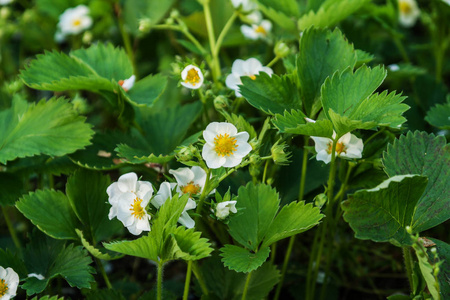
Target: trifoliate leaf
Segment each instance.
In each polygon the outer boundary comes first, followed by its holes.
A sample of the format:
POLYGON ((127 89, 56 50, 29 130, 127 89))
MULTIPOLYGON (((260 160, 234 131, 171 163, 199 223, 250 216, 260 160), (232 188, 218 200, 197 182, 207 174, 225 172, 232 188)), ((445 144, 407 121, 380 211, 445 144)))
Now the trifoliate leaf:
POLYGON ((238 130, 238 132, 245 131, 249 133, 249 140, 254 139, 252 138, 257 138, 257 134, 256 131, 252 125, 241 115, 239 115, 231 114, 229 119, 227 119, 228 121, 234 125, 235 125, 238 130))
POLYGON ((444 104, 439 104, 433 107, 428 111, 426 116, 425 119, 428 123, 435 127, 437 127, 441 129, 450 129, 450 102, 448 102, 444 104))
POLYGON ((270 247, 262 248, 256 253, 241 247, 233 245, 226 245, 220 249, 222 258, 222 261, 226 267, 237 272, 247 273, 257 269, 264 263, 269 256, 270 252, 270 247))
POLYGON ((269 114, 282 113, 286 110, 293 109, 301 109, 302 105, 300 95, 296 86, 292 81, 289 76, 279 76, 274 74, 270 76, 266 72, 262 72, 253 79, 247 76, 241 78, 243 85, 240 85, 240 92, 247 101, 253 106, 269 114))
POLYGON ((78 225, 78 222, 67 197, 61 191, 47 190, 37 190, 36 192, 32 192, 27 195, 24 195, 16 204, 16 206, 20 212, 42 231, 48 235, 58 239, 78 239, 75 229, 78 225))
POLYGON ((182 226, 179 226, 171 232, 172 235, 176 244, 175 256, 186 261, 197 260, 204 258, 210 255, 213 250, 210 244, 206 238, 201 238, 201 232, 196 232, 194 228, 188 229, 182 226))
POLYGON ((4 249, 0 249, 0 266, 1 266, 6 269, 8 267, 12 268, 16 273, 18 273, 20 279, 22 279, 26 278, 28 273, 24 261, 16 254, 11 253, 8 249, 2 250, 4 249))
POLYGON ((261 242, 268 231, 279 207, 279 196, 276 190, 267 185, 255 185, 250 182, 247 186, 239 188, 238 192, 236 208, 244 210, 242 214, 238 214, 231 216, 228 224, 229 228, 229 232, 233 238, 243 246, 253 251, 257 250, 261 242))
POLYGON ((122 224, 116 220, 109 220, 108 215, 111 206, 108 202, 108 196, 106 191, 110 183, 109 177, 105 176, 98 172, 91 171, 84 169, 80 169, 70 176, 67 182, 66 189, 66 194, 72 208, 78 218, 84 226, 84 232, 89 240, 98 241, 107 238, 109 238, 121 228, 122 224))
POLYGON ((53 98, 47 101, 42 100, 36 104, 31 104, 18 100, 13 102, 13 107, 4 111, 0 112, 0 126, 2 129, 0 132, 0 163, 5 163, 16 158, 44 154, 52 156, 62 156, 75 151, 81 149, 90 144, 90 140, 93 134, 89 124, 85 123, 85 118, 77 115, 70 104, 66 100, 53 98))
POLYGON ((412 242, 410 237, 406 230, 406 226, 412 226, 413 216, 419 199, 426 187, 428 179, 425 177, 414 175, 393 176, 373 189, 360 190, 354 194, 348 196, 348 199, 341 204, 344 211, 344 218, 355 232, 355 237, 362 239, 370 239, 377 242, 384 242, 389 241, 398 246, 403 246, 410 245, 412 242))
POLYGON ((432 248, 427 248, 427 252, 429 257, 433 263, 440 263, 438 277, 440 292, 441 299, 448 299, 450 296, 450 245, 442 241, 432 238, 431 241, 435 243, 435 247, 437 251, 438 260, 435 260, 433 253, 429 250, 432 248))
POLYGON ((311 116, 316 114, 321 107, 313 109, 320 101, 320 89, 326 78, 333 75, 336 71, 345 69, 348 67, 353 68, 357 60, 356 53, 352 45, 351 46, 340 31, 336 28, 333 32, 327 29, 320 29, 310 28, 304 32, 300 42, 300 51, 297 58, 297 71, 300 83, 302 96, 306 115, 311 116))
POLYGON ((67 156, 57 157, 50 157, 46 155, 41 155, 37 156, 29 157, 17 159, 13 161, 8 162, 8 170, 20 176, 28 176, 33 173, 42 174, 44 173, 59 176, 62 174, 68 175, 77 169, 77 167, 67 156))
POLYGON ((299 30, 304 30, 312 26, 321 27, 330 27, 343 20, 358 10, 371 0, 328 0, 320 6, 319 10, 316 12, 312 10, 308 13, 301 17, 298 22, 298 26, 299 30))
POLYGON ((323 217, 318 207, 314 207, 311 203, 305 205, 304 201, 299 202, 293 202, 283 207, 273 221, 267 233, 261 246, 262 248, 267 247, 279 240, 298 234, 307 230, 318 224, 323 217))
POLYGON ((23 184, 22 179, 16 175, 12 173, 4 172, 0 172, 0 190, 2 194, 0 198, 0 206, 10 206, 15 204, 15 203, 25 191, 23 184))
POLYGON ((441 136, 435 137, 434 135, 416 131, 415 133, 410 132, 405 136, 401 136, 399 139, 395 140, 393 145, 389 145, 387 151, 383 156, 383 161, 385 172, 390 176, 406 174, 418 174, 428 177, 428 184, 423 194, 420 198, 417 205, 411 225, 414 233, 418 233, 431 228, 444 222, 450 218, 449 200, 450 180, 450 146, 446 142, 445 137, 441 136))
POLYGON ((104 251, 103 252, 91 245, 84 237, 83 232, 77 229, 75 229, 76 232, 80 239, 83 246, 88 250, 90 254, 99 259, 106 260, 113 260, 121 258, 124 256, 116 253, 109 253, 105 250, 107 249, 100 249, 104 251))
POLYGON ((331 137, 333 133, 333 126, 331 121, 325 119, 316 121, 315 123, 305 121, 305 115, 301 111, 297 110, 298 111, 292 110, 291 112, 285 111, 284 115, 276 114, 272 122, 279 131, 285 133, 298 134, 311 136, 324 137, 331 137))

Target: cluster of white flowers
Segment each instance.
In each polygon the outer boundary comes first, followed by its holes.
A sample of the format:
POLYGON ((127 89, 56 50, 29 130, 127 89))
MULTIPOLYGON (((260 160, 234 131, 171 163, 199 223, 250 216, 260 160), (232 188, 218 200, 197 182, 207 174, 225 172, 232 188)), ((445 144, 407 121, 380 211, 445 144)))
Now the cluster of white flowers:
POLYGON ((0 299, 3 300, 8 300, 12 298, 16 295, 17 288, 19 283, 19 277, 17 273, 11 268, 10 267, 6 268, 6 269, 0 266, 0 299))
POLYGON ((398 0, 399 14, 399 21, 401 25, 408 28, 409 27, 413 27, 420 15, 420 10, 415 0, 398 0))
POLYGON ((272 28, 272 23, 268 20, 264 20, 261 13, 257 9, 257 4, 250 0, 231 0, 233 7, 241 12, 246 15, 245 17, 246 21, 250 23, 250 25, 241 25, 241 32, 245 38, 252 40, 263 39, 267 38, 272 28))
POLYGON ((78 34, 87 29, 91 27, 93 22, 91 17, 89 15, 90 12, 88 7, 84 5, 78 5, 77 7, 66 9, 59 17, 58 29, 55 35, 55 40, 62 43, 67 35, 74 35, 78 34))

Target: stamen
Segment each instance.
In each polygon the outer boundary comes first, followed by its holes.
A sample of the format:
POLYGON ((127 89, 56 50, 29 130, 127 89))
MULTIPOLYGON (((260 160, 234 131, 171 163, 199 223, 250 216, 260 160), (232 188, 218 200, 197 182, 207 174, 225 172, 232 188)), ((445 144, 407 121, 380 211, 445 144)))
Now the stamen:
POLYGON ((215 138, 214 139, 215 148, 214 149, 219 156, 229 156, 235 152, 238 146, 237 144, 236 146, 236 138, 234 137, 230 137, 228 133, 224 134, 224 135, 220 134, 215 138))
POLYGON ((74 21, 73 19, 73 26, 77 26, 81 25, 81 21, 79 19, 75 19, 74 21))
POLYGON ((256 27, 255 30, 256 33, 260 33, 264 35, 267 35, 267 33, 265 29, 260 25, 256 27))
POLYGON ((400 1, 399 6, 400 11, 404 14, 408 14, 411 13, 412 9, 412 7, 409 3, 404 1, 400 1))
POLYGON ((143 200, 137 197, 134 199, 134 203, 131 206, 130 211, 132 211, 132 213, 131 213, 134 217, 138 219, 142 219, 145 215, 145 211, 141 204, 143 200))
POLYGON ((256 77, 257 76, 253 75, 248 76, 253 80, 257 79, 256 78, 256 77))
POLYGON ((186 80, 185 78, 185 83, 189 83, 193 85, 194 86, 200 82, 200 77, 197 71, 193 68, 191 68, 187 73, 186 80))
MULTIPOLYGON (((336 145, 336 153, 339 155, 341 155, 342 152, 346 153, 347 148, 343 143, 339 143, 339 141, 336 145)), ((332 153, 332 142, 329 142, 328 144, 327 153, 330 154, 332 153)))
POLYGON ((182 192, 182 193, 186 194, 195 195, 199 193, 201 189, 199 185, 194 183, 193 181, 192 181, 187 184, 188 185, 182 186, 180 188, 182 192))
POLYGON ((1 279, 0 282, 0 297, 3 297, 7 292, 9 288, 4 279, 1 279))

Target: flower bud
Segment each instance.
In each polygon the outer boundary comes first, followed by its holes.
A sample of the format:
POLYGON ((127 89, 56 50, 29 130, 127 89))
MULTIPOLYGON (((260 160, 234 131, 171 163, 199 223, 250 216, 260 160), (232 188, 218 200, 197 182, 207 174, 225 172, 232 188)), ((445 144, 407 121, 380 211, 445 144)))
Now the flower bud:
POLYGON ((191 161, 195 155, 197 151, 197 149, 192 145, 188 145, 190 146, 182 146, 177 148, 176 153, 176 157, 178 161, 191 161))
POLYGON ((180 17, 180 14, 178 10, 177 9, 173 9, 170 14, 170 18, 176 19, 180 17))
POLYGON ((13 95, 17 93, 21 90, 23 86, 23 82, 20 80, 14 80, 16 81, 12 81, 6 84, 6 90, 9 94, 13 95))
POLYGON ((221 110, 229 106, 229 102, 227 98, 226 97, 221 95, 222 96, 217 96, 214 100, 214 106, 216 109, 217 110, 221 110))
MULTIPOLYGON (((327 200, 327 196, 323 193, 322 193, 318 195, 314 198, 314 205, 317 207, 321 207, 326 204, 327 200)), ((303 199, 298 199, 301 200, 303 199)))
POLYGON ((71 102, 73 106, 75 111, 76 111, 80 114, 84 114, 88 113, 91 109, 89 105, 85 99, 76 95, 74 99, 71 102))
POLYGON ((148 33, 150 31, 152 23, 150 18, 139 19, 139 31, 143 33, 148 33))
POLYGON ((277 57, 283 58, 289 55, 290 51, 289 47, 283 42, 277 42, 276 46, 275 44, 274 52, 277 57))
POLYGON ((411 234, 412 234, 412 228, 410 226, 406 226, 405 228, 408 233, 411 234))
POLYGON ((287 145, 284 143, 280 145, 278 145, 277 143, 272 146, 271 151, 272 158, 275 164, 280 165, 287 165, 289 162, 289 158, 291 157, 291 153, 289 152, 285 152, 287 145))
POLYGON ((87 31, 83 34, 82 41, 85 44, 91 44, 93 37, 93 35, 91 31, 87 31))

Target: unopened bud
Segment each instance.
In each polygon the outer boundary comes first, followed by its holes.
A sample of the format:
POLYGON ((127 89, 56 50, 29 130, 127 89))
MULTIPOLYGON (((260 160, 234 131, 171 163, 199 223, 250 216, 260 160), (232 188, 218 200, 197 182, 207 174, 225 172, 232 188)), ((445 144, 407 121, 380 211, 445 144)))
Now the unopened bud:
POLYGON ((274 52, 277 57, 283 58, 289 55, 290 51, 289 47, 283 42, 277 42, 276 46, 275 44, 274 52))
MULTIPOLYGON (((322 193, 318 195, 314 198, 314 205, 319 208, 326 204, 327 200, 327 196, 323 193, 322 193)), ((301 200, 303 199, 299 199, 297 200, 301 200)))
POLYGON ((280 165, 287 165, 291 156, 291 152, 285 152, 286 147, 288 146, 284 143, 280 145, 279 146, 277 143, 272 146, 271 151, 272 158, 275 164, 280 165))
POLYGON ((182 161, 186 162, 187 161, 191 161, 195 155, 197 150, 193 145, 188 145, 190 146, 183 146, 179 147, 176 151, 176 157, 178 161, 182 161))
POLYGON ((410 226, 406 226, 405 228, 408 233, 411 234, 412 234, 412 228, 410 226))
POLYGON ((85 99, 80 97, 77 94, 74 99, 71 102, 75 111, 76 111, 80 114, 85 114, 89 112, 91 108, 85 99))
POLYGON ((221 110, 229 106, 229 102, 227 98, 226 97, 221 95, 222 96, 217 96, 214 100, 214 106, 216 109, 217 110, 221 110))
POLYGON ((174 9, 173 9, 170 14, 170 18, 176 19, 179 18, 180 14, 178 10, 174 9))
POLYGON ((13 95, 17 93, 21 90, 23 86, 23 82, 20 80, 17 80, 10 82, 7 84, 6 85, 6 91, 11 95, 13 95))
POLYGON ((93 35, 91 31, 87 31, 83 34, 82 41, 85 44, 91 44, 93 37, 93 35))
POLYGON ((143 33, 148 33, 150 31, 152 23, 150 18, 139 19, 139 31, 143 33))

